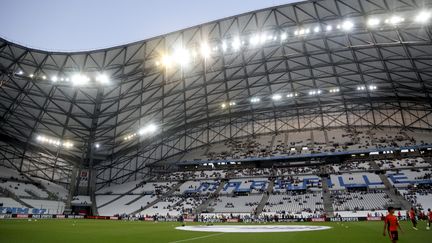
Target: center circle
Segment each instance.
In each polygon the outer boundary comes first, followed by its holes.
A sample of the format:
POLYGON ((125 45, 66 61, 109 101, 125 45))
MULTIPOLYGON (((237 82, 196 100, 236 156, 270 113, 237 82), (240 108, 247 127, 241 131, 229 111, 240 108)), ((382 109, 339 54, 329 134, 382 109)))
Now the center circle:
POLYGON ((293 232, 314 231, 331 229, 331 227, 325 226, 317 226, 295 225, 247 225, 248 226, 242 225, 213 225, 211 226, 180 226, 175 228, 178 230, 192 231, 205 232, 212 232, 235 233, 259 233, 282 232, 293 232))

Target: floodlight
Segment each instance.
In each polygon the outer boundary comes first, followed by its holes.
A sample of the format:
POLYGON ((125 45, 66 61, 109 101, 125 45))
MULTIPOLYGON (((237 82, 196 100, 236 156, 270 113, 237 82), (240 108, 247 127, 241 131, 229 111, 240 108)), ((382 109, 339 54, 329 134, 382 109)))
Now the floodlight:
POLYGON ((110 81, 108 76, 105 74, 100 74, 96 77, 96 81, 98 81, 99 83, 106 84, 110 82, 108 81, 110 81))
POLYGON ((354 26, 353 22, 349 21, 345 21, 342 25, 343 30, 347 31, 351 30, 354 26))
POLYGON ((277 94, 276 94, 272 96, 272 99, 276 101, 281 99, 283 97, 281 95, 277 94))
POLYGON ((380 24, 380 20, 377 18, 371 18, 367 21, 367 25, 371 27, 374 27, 379 25, 380 24))
POLYGON ((260 98, 256 97, 252 98, 251 99, 251 103, 259 103, 260 102, 260 98))
POLYGON ((251 37, 249 42, 250 42, 251 45, 255 45, 259 44, 260 39, 258 35, 255 35, 251 37))
POLYGON ((222 50, 225 52, 227 49, 228 48, 226 43, 224 40, 222 43, 222 50))
POLYGON ((415 22, 421 23, 425 23, 428 22, 432 15, 430 11, 429 12, 427 11, 421 11, 415 18, 415 22))
POLYGON ((76 85, 82 85, 87 83, 88 81, 89 83, 89 78, 87 76, 80 74, 77 74, 73 75, 71 79, 73 84, 76 85))
POLYGON ((200 50, 202 57, 207 58, 210 56, 210 52, 211 54, 210 48, 207 43, 202 43, 200 49, 200 50))
POLYGON ((183 48, 180 48, 174 51, 173 57, 176 62, 181 65, 185 65, 189 63, 190 59, 190 54, 187 50, 183 48))
POLYGON ((239 50, 241 46, 241 42, 239 37, 235 37, 232 43, 232 47, 234 51, 238 51, 239 50))

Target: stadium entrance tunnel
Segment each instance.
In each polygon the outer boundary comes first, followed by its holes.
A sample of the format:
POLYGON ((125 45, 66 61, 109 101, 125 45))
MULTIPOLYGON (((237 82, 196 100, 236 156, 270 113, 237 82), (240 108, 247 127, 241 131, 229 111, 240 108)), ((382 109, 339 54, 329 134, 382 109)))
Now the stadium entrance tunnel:
POLYGON ((242 225, 213 225, 211 226, 184 226, 176 227, 177 230, 193 231, 206 232, 212 232, 235 233, 263 233, 286 232, 298 232, 311 231, 326 230, 331 229, 331 227, 325 226, 317 226, 295 225, 253 225, 255 226, 250 225, 246 226, 242 225))

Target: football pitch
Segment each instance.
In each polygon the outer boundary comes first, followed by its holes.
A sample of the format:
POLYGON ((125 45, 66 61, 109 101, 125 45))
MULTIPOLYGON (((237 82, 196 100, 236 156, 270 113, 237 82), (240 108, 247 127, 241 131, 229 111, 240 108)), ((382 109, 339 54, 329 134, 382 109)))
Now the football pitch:
MULTIPOLYGON (((65 242, 76 243, 86 242, 99 243, 117 243, 142 242, 157 243, 204 242, 208 243, 215 242, 242 242, 247 243, 270 242, 287 242, 326 243, 361 243, 390 242, 389 238, 382 235, 383 223, 367 221, 361 222, 290 223, 270 224, 234 224, 226 223, 221 225, 299 225, 330 226, 331 229, 319 231, 301 232, 263 233, 236 233, 204 232, 182 231, 174 228, 183 225, 178 222, 149 222, 137 221, 81 220, 51 220, 43 219, 33 221, 23 220, 0 220, 0 243, 28 243, 32 242, 51 243, 65 242)), ((425 221, 418 223, 419 231, 412 229, 410 223, 405 221, 400 223, 405 232, 399 234, 400 242, 410 242, 421 243, 432 242, 432 231, 426 231, 425 221)), ((186 223, 187 226, 204 225, 201 223, 186 223)))

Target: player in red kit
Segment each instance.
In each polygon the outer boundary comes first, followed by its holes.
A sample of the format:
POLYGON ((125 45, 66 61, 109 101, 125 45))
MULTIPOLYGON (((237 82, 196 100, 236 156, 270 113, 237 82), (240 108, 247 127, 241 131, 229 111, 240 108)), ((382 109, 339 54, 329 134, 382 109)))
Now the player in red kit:
POLYGON ((418 230, 417 226, 416 228, 417 224, 416 215, 414 208, 410 208, 412 209, 409 212, 409 216, 411 221, 413 225, 413 229, 416 230, 418 230))
POLYGON ((427 228, 425 229, 430 230, 430 228, 432 221, 432 212, 430 208, 428 209, 428 213, 427 215, 428 217, 428 221, 427 228))
POLYGON ((395 211, 393 207, 389 207, 388 210, 389 213, 388 214, 385 218, 384 223, 384 228, 383 235, 386 236, 386 231, 388 231, 389 236, 392 242, 392 243, 396 243, 398 240, 398 230, 399 228, 402 233, 402 229, 399 224, 398 221, 397 217, 394 215, 394 211, 395 211))

